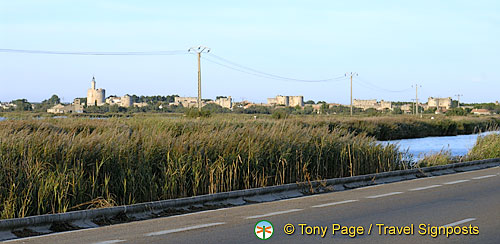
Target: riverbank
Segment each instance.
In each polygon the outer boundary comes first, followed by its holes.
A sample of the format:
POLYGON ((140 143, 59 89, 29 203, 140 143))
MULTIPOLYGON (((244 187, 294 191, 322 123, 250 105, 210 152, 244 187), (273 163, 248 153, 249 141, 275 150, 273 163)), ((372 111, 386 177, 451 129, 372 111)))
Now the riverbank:
POLYGON ((490 117, 448 117, 442 116, 418 118, 407 116, 400 116, 396 117, 377 117, 351 118, 336 120, 329 122, 333 127, 339 127, 358 134, 365 133, 369 136, 372 136, 381 141, 392 140, 416 138, 421 138, 435 136, 452 136, 473 134, 486 131, 496 130, 500 125, 500 117, 488 116, 490 117))
POLYGON ((460 156, 453 155, 450 150, 442 150, 438 152, 434 153, 430 153, 423 156, 418 162, 417 167, 424 167, 442 165, 450 164, 460 162, 478 160, 488 159, 495 158, 500 158, 500 133, 490 133, 485 135, 480 135, 475 142, 473 147, 468 151, 466 155, 460 156))

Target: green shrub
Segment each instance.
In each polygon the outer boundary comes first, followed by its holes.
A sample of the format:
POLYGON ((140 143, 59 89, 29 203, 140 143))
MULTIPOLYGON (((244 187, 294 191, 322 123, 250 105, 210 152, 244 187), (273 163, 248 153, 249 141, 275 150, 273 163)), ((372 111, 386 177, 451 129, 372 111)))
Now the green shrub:
POLYGON ((196 108, 188 108, 185 113, 186 117, 191 118, 195 118, 204 117, 204 118, 212 116, 210 110, 202 109, 201 111, 196 108))

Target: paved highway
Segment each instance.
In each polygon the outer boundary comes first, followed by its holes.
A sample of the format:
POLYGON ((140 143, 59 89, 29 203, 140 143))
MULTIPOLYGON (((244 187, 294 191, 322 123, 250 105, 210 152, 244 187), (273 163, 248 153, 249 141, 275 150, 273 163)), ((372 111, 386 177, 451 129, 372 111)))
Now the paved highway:
MULTIPOLYGON (((10 241, 12 243, 95 243, 99 244, 122 243, 285 243, 463 243, 500 243, 500 167, 488 169, 374 186, 345 191, 317 195, 266 203, 241 206, 148 220, 90 229, 59 233, 10 241), (423 235, 419 234, 419 224, 434 226, 465 226, 469 233, 469 228, 478 227, 479 235, 458 235, 433 237, 427 234, 423 235), (273 235, 267 240, 259 240, 254 233, 255 224, 261 220, 269 220, 274 226, 273 235), (412 235, 389 235, 390 228, 387 235, 380 235, 378 224, 401 227, 414 225, 412 235), (351 237, 338 231, 333 235, 333 224, 344 226, 363 226, 363 232, 351 237), (318 226, 311 235, 301 234, 302 225, 318 226), (293 235, 284 234, 285 224, 292 224, 296 230, 293 235), (324 236, 320 227, 326 228, 324 236)), ((315 228, 305 228, 304 231, 311 231, 315 228)))

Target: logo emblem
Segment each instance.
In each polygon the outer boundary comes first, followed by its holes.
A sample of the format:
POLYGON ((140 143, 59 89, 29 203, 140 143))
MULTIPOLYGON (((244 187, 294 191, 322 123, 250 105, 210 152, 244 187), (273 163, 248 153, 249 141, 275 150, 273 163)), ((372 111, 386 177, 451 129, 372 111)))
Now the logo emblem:
POLYGON ((262 220, 258 222, 257 222, 254 229, 254 232, 257 237, 258 238, 262 240, 266 240, 270 238, 273 234, 274 230, 272 223, 266 220, 262 220))

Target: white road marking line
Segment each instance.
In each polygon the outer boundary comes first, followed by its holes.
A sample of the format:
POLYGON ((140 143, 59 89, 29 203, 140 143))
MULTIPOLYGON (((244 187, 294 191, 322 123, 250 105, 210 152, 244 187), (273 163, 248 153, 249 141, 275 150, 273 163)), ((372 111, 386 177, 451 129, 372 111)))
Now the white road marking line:
POLYGON ((364 186, 352 189, 353 190, 357 190, 368 189, 378 187, 384 185, 384 183, 379 183, 381 184, 376 184, 372 185, 364 186))
POLYGON ((337 205, 341 204, 355 202, 359 200, 346 200, 344 201, 334 202, 323 204, 312 206, 312 208, 319 208, 324 207, 337 205))
POLYGON ((442 186, 443 185, 429 185, 431 186, 420 187, 411 189, 408 191, 416 191, 429 189, 442 186))
POLYGON ((69 233, 83 232, 86 231, 92 230, 99 227, 92 227, 90 228, 85 229, 81 229, 70 231, 56 232, 54 233, 44 234, 36 236, 33 236, 21 238, 12 239, 3 241, 0 241, 2 243, 21 242, 28 241, 34 239, 50 237, 52 236, 65 235, 69 233))
POLYGON ((252 219, 266 217, 277 215, 289 213, 294 212, 301 211, 304 209, 291 209, 289 210, 281 211, 269 213, 261 215, 258 215, 246 217, 246 219, 252 219))
POLYGON ((402 192, 390 192, 392 193, 388 193, 379 195, 369 196, 365 198, 369 198, 371 199, 383 197, 388 196, 400 194, 404 193, 402 192))
POLYGON ((458 221, 445 225, 442 226, 444 227, 450 227, 458 225, 472 221, 476 220, 476 218, 469 218, 462 220, 458 221))
POLYGON ((96 242, 92 244, 111 244, 116 243, 123 242, 126 240, 107 240, 109 241, 96 242))
POLYGON ((173 233, 180 232, 197 229, 204 228, 221 225, 225 224, 225 222, 216 222, 218 223, 213 223, 190 226, 176 229, 173 229, 155 232, 144 234, 144 236, 154 236, 168 234, 173 233))
POLYGON ((471 178, 475 180, 482 179, 491 177, 495 177, 497 175, 484 175, 486 176, 482 176, 471 178))
POLYGON ((467 182, 470 180, 456 180, 458 181, 453 181, 444 183, 442 184, 448 185, 460 183, 467 182))

